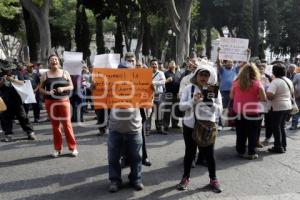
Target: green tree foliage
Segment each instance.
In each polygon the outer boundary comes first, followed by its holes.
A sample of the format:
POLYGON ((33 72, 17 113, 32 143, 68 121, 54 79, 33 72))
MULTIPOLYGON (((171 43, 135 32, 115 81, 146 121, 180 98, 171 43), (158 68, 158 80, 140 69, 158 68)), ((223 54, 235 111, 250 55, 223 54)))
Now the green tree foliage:
POLYGON ((49 17, 51 32, 51 36, 52 46, 55 47, 63 46, 66 50, 71 50, 72 36, 75 27, 76 15, 76 10, 74 9, 76 6, 76 0, 66 0, 62 1, 58 0, 53 0, 52 3, 52 7, 50 10, 50 17, 49 17))
POLYGON ((18 0, 0 0, 0 32, 5 35, 12 35, 16 36, 21 26, 21 20, 20 9, 20 5, 18 0))
POLYGON ((19 7, 20 9, 19 5, 18 0, 0 0, 0 16, 1 18, 12 19, 16 17, 14 16, 18 14, 19 7))
POLYGON ((281 12, 281 22, 282 20, 280 31, 280 47, 278 52, 284 55, 290 53, 292 57, 296 56, 300 51, 300 36, 299 32, 300 28, 300 21, 299 17, 300 9, 300 1, 298 0, 286 0, 280 10, 281 12))

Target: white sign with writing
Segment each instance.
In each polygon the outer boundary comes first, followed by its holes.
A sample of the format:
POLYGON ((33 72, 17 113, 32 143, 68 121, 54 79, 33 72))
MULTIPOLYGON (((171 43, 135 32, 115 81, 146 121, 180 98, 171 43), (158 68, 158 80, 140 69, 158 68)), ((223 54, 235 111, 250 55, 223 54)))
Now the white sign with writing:
POLYGON ((243 61, 248 61, 248 53, 247 48, 248 50, 249 41, 248 39, 234 38, 229 38, 221 37, 220 40, 220 46, 221 50, 220 51, 219 58, 222 60, 243 61))
POLYGON ((30 80, 26 80, 25 79, 24 84, 20 84, 12 83, 13 87, 15 88, 17 92, 20 96, 22 100, 23 103, 27 104, 36 103, 35 94, 34 94, 32 86, 30 80))
POLYGON ((82 71, 83 64, 82 61, 83 57, 83 53, 81 52, 71 52, 65 51, 63 56, 64 60, 63 69, 69 72, 70 75, 81 75, 82 71))
POLYGON ((120 62, 120 54, 103 54, 99 55, 96 55, 94 59, 94 63, 93 64, 94 68, 118 68, 118 66, 120 62))

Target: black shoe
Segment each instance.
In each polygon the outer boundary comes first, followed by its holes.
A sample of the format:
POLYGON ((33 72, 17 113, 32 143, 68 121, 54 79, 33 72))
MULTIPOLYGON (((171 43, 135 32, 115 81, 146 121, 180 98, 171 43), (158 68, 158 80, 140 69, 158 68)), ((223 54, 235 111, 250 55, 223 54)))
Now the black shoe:
POLYGON ((103 136, 105 134, 106 130, 105 128, 98 128, 99 132, 97 135, 99 136, 103 136))
POLYGON ((273 148, 269 148, 268 151, 272 153, 281 153, 279 154, 284 153, 285 153, 284 149, 283 148, 279 148, 271 147, 273 148))
POLYGON ((169 128, 170 127, 165 127, 164 126, 163 131, 166 131, 167 132, 169 128))
POLYGON ((109 192, 113 193, 119 191, 120 187, 120 184, 118 182, 112 181, 109 187, 109 192))
POLYGON ((147 157, 146 159, 144 159, 142 160, 142 164, 145 166, 151 166, 152 164, 147 157))
POLYGON ((171 127, 174 129, 181 129, 181 127, 177 125, 171 127))
POLYGON ((162 130, 158 131, 157 130, 157 134, 167 135, 168 133, 165 131, 160 131, 162 130))
POLYGON ((5 135, 5 138, 4 136, 3 142, 12 142, 13 140, 11 136, 9 135, 5 135))
POLYGON ((133 186, 136 191, 140 191, 144 189, 144 185, 141 183, 135 183, 137 184, 133 184, 133 186))

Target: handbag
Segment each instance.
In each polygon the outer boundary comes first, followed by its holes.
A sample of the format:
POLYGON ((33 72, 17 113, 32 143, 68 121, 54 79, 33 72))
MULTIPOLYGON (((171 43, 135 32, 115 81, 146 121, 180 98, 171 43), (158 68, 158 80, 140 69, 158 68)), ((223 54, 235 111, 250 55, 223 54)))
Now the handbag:
POLYGON ((227 108, 223 109, 222 116, 221 115, 222 125, 225 127, 235 127, 235 123, 236 115, 238 115, 234 112, 233 107, 233 100, 230 100, 228 104, 227 108))
POLYGON ((5 103, 2 98, 1 96, 0 98, 0 112, 6 111, 7 109, 7 107, 5 103))
POLYGON ((295 100, 295 98, 290 86, 287 82, 287 81, 282 78, 281 78, 288 86, 289 89, 291 94, 291 99, 292 109, 290 110, 290 114, 293 115, 297 114, 299 111, 299 109, 295 100))
POLYGON ((215 143, 217 132, 217 127, 216 123, 210 121, 198 120, 197 121, 195 117, 195 124, 194 129, 192 135, 192 137, 198 146, 202 147, 206 147, 215 143))

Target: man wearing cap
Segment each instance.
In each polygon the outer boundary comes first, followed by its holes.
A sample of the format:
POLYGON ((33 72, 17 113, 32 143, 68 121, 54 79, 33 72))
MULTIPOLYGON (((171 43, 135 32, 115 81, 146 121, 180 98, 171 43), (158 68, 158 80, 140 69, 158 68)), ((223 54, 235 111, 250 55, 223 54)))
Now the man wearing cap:
POLYGON ((4 62, 6 63, 2 63, 1 69, 2 71, 0 75, 0 89, 2 97, 8 109, 1 114, 1 125, 3 132, 4 130, 5 137, 3 141, 8 142, 14 141, 11 136, 13 133, 12 129, 13 127, 13 121, 15 117, 18 119, 22 128, 28 135, 28 140, 37 140, 34 133, 33 128, 26 113, 21 99, 19 95, 11 83, 18 84, 23 84, 23 77, 14 75, 13 70, 17 69, 13 63, 9 62, 4 62))

